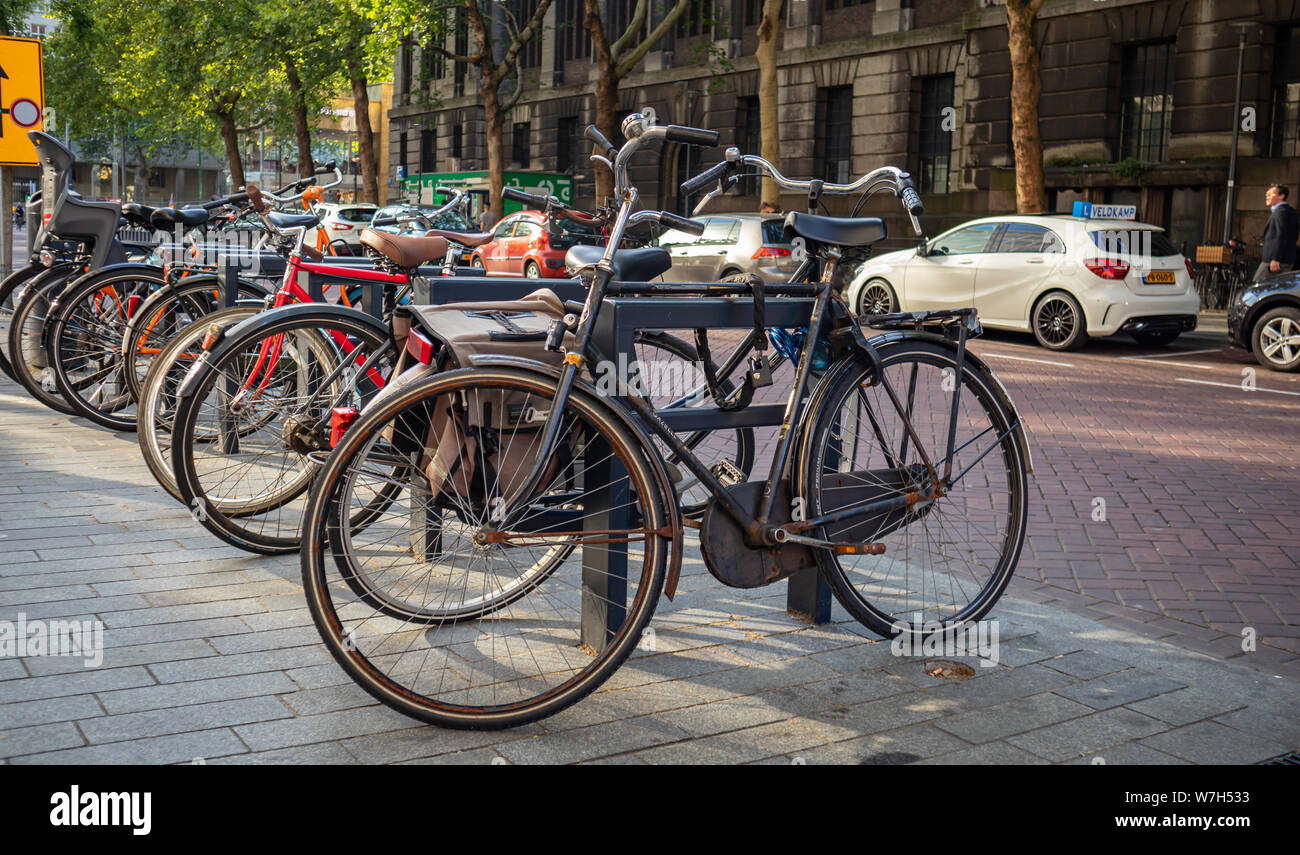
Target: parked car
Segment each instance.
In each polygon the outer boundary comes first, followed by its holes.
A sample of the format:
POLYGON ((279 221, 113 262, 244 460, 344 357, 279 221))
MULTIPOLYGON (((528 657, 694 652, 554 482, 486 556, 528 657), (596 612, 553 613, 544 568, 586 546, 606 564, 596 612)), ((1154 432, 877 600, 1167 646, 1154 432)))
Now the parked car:
MULTIPOLYGON (((438 206, 402 204, 386 206, 376 211, 372 219, 371 229, 397 234, 421 234, 430 229, 440 229, 453 231, 472 232, 478 231, 460 211, 445 212, 435 216, 438 206), (398 218, 404 221, 394 224, 373 225, 374 220, 381 221, 393 218, 398 218)), ((470 265, 472 254, 470 250, 464 250, 458 264, 470 265)))
POLYGON ((324 249, 331 241, 340 240, 354 248, 360 247, 360 231, 369 225, 377 209, 376 205, 368 203, 348 204, 321 202, 316 205, 313 211, 321 217, 321 223, 315 233, 315 242, 318 249, 324 249))
POLYGON ((667 231, 658 240, 658 245, 669 250, 673 266, 660 278, 666 281, 689 282, 712 282, 734 274, 755 273, 768 283, 785 283, 798 266, 792 256, 792 246, 784 236, 784 216, 776 214, 731 214, 699 218, 705 225, 704 232, 697 236, 674 230, 667 231))
POLYGON ((568 276, 564 262, 565 252, 576 243, 603 245, 605 237, 595 229, 564 221, 560 235, 551 235, 546 228, 546 215, 535 211, 521 211, 504 217, 493 229, 493 239, 474 250, 471 263, 476 267, 484 268, 488 275, 534 278, 562 278, 568 276))
POLYGON ((1040 345, 1051 350, 1072 350, 1083 346, 1089 338, 1125 333, 1145 345, 1166 345, 1196 326, 1199 307, 1191 263, 1183 257, 1159 227, 1127 220, 1088 219, 1066 215, 1018 215, 981 218, 949 230, 913 249, 891 252, 868 260, 859 269, 845 294, 850 306, 861 315, 975 305, 986 327, 1032 332, 1040 345))
POLYGON ((1293 372, 1300 369, 1300 270, 1270 276, 1243 288, 1229 307, 1227 315, 1229 337, 1233 344, 1249 351, 1260 364, 1272 370, 1293 372))

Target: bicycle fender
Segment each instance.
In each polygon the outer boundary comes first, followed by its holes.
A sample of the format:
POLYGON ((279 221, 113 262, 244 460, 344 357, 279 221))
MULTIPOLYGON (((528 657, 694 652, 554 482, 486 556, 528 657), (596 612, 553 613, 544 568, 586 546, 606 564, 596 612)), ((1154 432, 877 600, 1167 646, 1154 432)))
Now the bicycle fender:
MULTIPOLYGON (((681 570, 683 555, 683 525, 679 506, 670 498, 677 494, 658 454, 646 454, 655 474, 665 505, 662 509, 666 514, 673 534, 667 571, 663 591, 665 597, 671 601, 675 594, 681 570)), ((616 399, 600 395, 590 381, 575 376, 574 387, 591 397, 608 404, 621 421, 646 448, 653 448, 653 440, 628 408, 616 399)), ((470 357, 471 366, 492 366, 509 367, 544 374, 551 379, 558 379, 562 368, 524 357, 487 354, 475 354, 470 357)))
MULTIPOLYGON (((1017 407, 997 375, 982 358, 967 348, 966 356, 990 378, 994 392, 1012 415, 1015 426, 1015 437, 1025 461, 1027 473, 1033 474, 1033 462, 1024 421, 1017 407)), ((868 340, 874 347, 885 346, 906 339, 915 339, 920 338, 945 347, 955 353, 957 349, 956 342, 935 333, 895 330, 873 336, 868 340)))
POLYGON ((368 327, 379 336, 391 338, 391 330, 388 325, 352 307, 318 303, 300 303, 273 309, 260 313, 227 329, 218 343, 211 351, 207 351, 194 362, 176 393, 180 397, 193 396, 198 384, 198 378, 209 361, 219 359, 236 346, 235 342, 245 335, 253 336, 286 318, 302 318, 327 322, 336 319, 345 319, 368 327))
MULTIPOLYGON (((164 286, 153 292, 139 307, 141 311, 137 311, 127 322, 123 329, 123 342, 125 343, 133 333, 140 319, 148 315, 144 311, 149 300, 160 295, 175 293, 182 285, 202 284, 209 278, 215 286, 220 283, 216 274, 200 274, 164 286)), ((262 301, 270 292, 266 287, 256 282, 239 278, 237 282, 237 289, 251 291, 258 295, 257 299, 250 297, 241 297, 236 300, 235 306, 249 305, 251 301, 261 306, 262 301)))

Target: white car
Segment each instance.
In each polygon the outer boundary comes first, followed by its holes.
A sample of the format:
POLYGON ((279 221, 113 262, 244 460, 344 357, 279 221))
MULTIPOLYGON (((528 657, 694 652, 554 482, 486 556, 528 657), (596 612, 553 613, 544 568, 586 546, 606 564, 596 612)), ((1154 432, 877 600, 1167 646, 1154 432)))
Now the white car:
POLYGON ((313 209, 321 218, 321 224, 316 233, 315 240, 318 248, 322 249, 332 241, 341 240, 353 248, 360 247, 360 231, 369 225, 379 206, 368 203, 350 204, 322 202, 317 204, 313 209))
POLYGON ((945 232, 915 249, 892 252, 870 259, 859 268, 845 294, 850 307, 861 315, 975 306, 982 324, 991 328, 1033 332, 1039 344, 1054 351, 1082 348, 1089 338, 1127 333, 1144 345, 1166 345, 1196 325, 1200 305, 1191 265, 1176 249, 1161 228, 1128 220, 1084 218, 1066 215, 1011 215, 979 218, 945 232))

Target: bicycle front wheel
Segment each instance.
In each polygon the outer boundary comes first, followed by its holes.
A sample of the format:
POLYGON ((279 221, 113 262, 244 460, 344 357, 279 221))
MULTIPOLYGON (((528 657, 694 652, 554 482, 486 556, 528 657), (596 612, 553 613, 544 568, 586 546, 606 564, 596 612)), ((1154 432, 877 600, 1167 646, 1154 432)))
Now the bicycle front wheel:
POLYGON ((918 637, 984 617, 1011 580, 1023 545, 1027 516, 1027 466, 1015 434, 1014 415, 998 393, 997 380, 968 358, 956 384, 956 350, 934 341, 906 339, 880 347, 884 373, 902 408, 894 404, 883 384, 874 384, 866 361, 852 363, 831 382, 801 444, 800 476, 808 506, 806 518, 813 519, 857 505, 894 498, 932 495, 933 482, 925 456, 941 479, 949 460, 947 451, 958 387, 951 474, 941 497, 822 526, 817 537, 839 543, 873 543, 884 548, 883 554, 837 554, 828 548, 815 550, 822 574, 847 612, 884 638, 904 633, 918 637))
POLYGON ((249 329, 236 328, 192 379, 192 394, 179 394, 172 434, 172 466, 181 497, 207 529, 226 542, 250 551, 273 554, 298 550, 305 494, 330 448, 331 410, 342 407, 358 408, 390 379, 397 355, 391 336, 358 312, 341 315, 336 311, 307 304, 278 309, 279 318, 249 329))
POLYGON ((380 701, 414 718, 454 728, 487 729, 515 726, 555 713, 594 691, 627 658, 648 623, 661 590, 669 543, 664 531, 665 505, 645 450, 609 406, 582 391, 572 391, 562 412, 551 411, 556 382, 547 376, 512 369, 477 368, 439 374, 408 387, 366 412, 341 440, 321 472, 308 509, 301 555, 305 592, 314 620, 332 654, 354 680, 380 701), (556 450, 524 507, 494 532, 486 526, 503 499, 514 495, 541 451, 542 424, 557 424, 556 450), (383 486, 396 483, 403 489, 395 501, 359 526, 355 522, 383 486))

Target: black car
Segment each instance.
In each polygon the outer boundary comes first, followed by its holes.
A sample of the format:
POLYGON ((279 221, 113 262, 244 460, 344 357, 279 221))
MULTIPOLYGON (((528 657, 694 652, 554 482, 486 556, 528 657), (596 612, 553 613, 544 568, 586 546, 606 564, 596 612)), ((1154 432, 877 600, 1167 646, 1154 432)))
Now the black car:
MULTIPOLYGON (((439 229, 451 231, 472 232, 477 231, 460 211, 451 211, 435 216, 438 206, 420 205, 391 205, 379 209, 374 214, 370 228, 395 234, 421 234, 430 229, 439 229), (376 220, 381 222, 393 218, 402 218, 403 222, 396 224, 373 225, 376 220)), ((470 266, 472 253, 468 250, 463 252, 459 264, 470 266)))
POLYGON ((1271 370, 1290 372, 1300 370, 1300 270, 1272 276, 1254 283, 1241 291, 1229 308, 1227 317, 1230 338, 1235 345, 1251 351, 1258 362, 1271 370))

